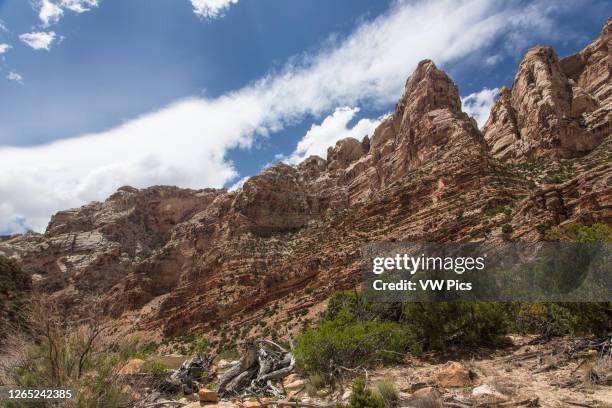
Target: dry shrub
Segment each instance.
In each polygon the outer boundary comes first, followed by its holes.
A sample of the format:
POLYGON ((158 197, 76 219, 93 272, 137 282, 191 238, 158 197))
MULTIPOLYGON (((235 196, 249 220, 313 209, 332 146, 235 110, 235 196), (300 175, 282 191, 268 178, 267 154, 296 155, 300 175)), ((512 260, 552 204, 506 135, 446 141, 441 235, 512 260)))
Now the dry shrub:
POLYGON ((397 406, 399 398, 398 392, 396 388, 393 380, 389 379, 382 379, 375 382, 375 392, 381 397, 385 404, 385 407, 393 407, 397 406))
POLYGON ((612 386, 612 359, 605 357, 602 358, 598 358, 586 365, 583 374, 583 381, 585 385, 597 385, 612 386))
POLYGON ((32 311, 29 321, 30 332, 27 336, 15 334, 10 336, 7 341, 11 346, 2 358, 0 369, 0 376, 5 384, 30 388, 61 388, 72 389, 76 396, 73 401, 67 402, 62 406, 89 407, 98 406, 108 408, 128 407, 131 402, 130 397, 123 391, 126 383, 113 372, 121 358, 118 347, 103 340, 109 325, 96 313, 101 309, 94 307, 88 309, 88 314, 73 320, 60 310, 59 304, 46 296, 32 303, 32 311))

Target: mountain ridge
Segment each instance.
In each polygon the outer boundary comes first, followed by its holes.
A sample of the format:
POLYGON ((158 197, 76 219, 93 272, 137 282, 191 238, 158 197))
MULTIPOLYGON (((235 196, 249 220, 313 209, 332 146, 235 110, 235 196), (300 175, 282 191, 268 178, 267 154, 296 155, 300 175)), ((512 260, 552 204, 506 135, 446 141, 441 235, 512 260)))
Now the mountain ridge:
POLYGON ((44 234, 29 233, 0 239, 0 253, 18 260, 33 278, 35 288, 56 297, 69 313, 77 314, 95 298, 103 298, 103 313, 113 316, 122 330, 137 330, 167 336, 198 330, 217 336, 220 323, 229 328, 248 326, 251 334, 272 329, 274 320, 285 320, 288 325, 314 317, 320 305, 333 291, 355 287, 359 278, 360 246, 367 241, 404 240, 460 241, 471 240, 539 240, 549 226, 575 222, 612 222, 612 187, 610 126, 612 106, 612 89, 610 48, 612 23, 609 19, 599 37, 579 53, 559 60, 551 47, 530 48, 520 65, 512 89, 502 89, 483 130, 463 111, 456 84, 430 60, 421 61, 406 82, 405 91, 391 115, 378 126, 371 137, 342 139, 328 149, 327 159, 313 155, 294 167, 280 163, 247 180, 237 192, 220 189, 194 190, 162 185, 141 189, 124 186, 106 200, 54 214, 44 234))

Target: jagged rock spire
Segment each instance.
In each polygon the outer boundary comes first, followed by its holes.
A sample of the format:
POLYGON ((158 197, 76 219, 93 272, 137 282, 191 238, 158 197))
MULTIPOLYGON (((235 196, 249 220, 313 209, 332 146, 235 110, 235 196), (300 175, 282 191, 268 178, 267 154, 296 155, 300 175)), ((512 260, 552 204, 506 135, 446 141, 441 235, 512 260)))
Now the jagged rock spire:
POLYGON ((605 134, 599 129, 602 116, 606 118, 611 106, 601 96, 611 93, 610 73, 605 61, 609 59, 608 42, 601 40, 610 33, 610 22, 608 22, 600 37, 580 53, 560 61, 552 48, 548 46, 540 46, 532 48, 526 53, 520 65, 511 90, 503 92, 493 108, 490 116, 483 130, 484 135, 493 155, 501 159, 518 162, 544 157, 553 158, 566 158, 590 151, 600 144, 605 134), (603 112, 600 107, 607 104, 608 106, 603 112))

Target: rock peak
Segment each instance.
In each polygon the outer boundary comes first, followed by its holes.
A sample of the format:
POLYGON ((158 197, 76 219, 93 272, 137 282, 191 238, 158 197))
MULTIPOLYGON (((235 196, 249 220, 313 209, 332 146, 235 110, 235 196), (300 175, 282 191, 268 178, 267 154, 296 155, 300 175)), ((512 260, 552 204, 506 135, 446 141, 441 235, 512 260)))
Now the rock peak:
POLYGON ((448 76, 445 72, 437 68, 433 61, 429 60, 422 60, 417 66, 414 72, 408 79, 405 86, 404 94, 398 105, 398 110, 403 110, 402 115, 404 123, 407 118, 410 124, 414 124, 425 114, 434 110, 441 109, 447 109, 453 112, 461 112, 461 103, 457 86, 448 76))
POLYGON ((612 34, 612 18, 609 18, 604 25, 601 35, 607 35, 612 34))
POLYGON ((559 60, 554 49, 549 46, 535 46, 527 51, 520 65, 511 89, 502 93, 492 110, 483 132, 493 155, 501 159, 518 162, 542 157, 569 158, 591 151, 600 144, 607 130, 606 119, 612 93, 609 83, 610 75, 607 60, 609 53, 605 34, 612 30, 612 24, 610 19, 598 38, 581 52, 559 60))

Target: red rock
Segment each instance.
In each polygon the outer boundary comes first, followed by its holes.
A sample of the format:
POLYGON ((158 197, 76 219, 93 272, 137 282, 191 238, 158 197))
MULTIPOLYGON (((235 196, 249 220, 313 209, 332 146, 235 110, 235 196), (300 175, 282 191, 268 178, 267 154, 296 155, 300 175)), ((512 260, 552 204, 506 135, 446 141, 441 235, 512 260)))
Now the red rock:
POLYGON ((198 392, 199 401, 202 402, 214 402, 212 403, 218 402, 219 398, 217 392, 205 388, 201 388, 198 392))
POLYGON ((131 359, 126 362, 117 372, 118 375, 129 375, 138 374, 142 372, 143 365, 146 364, 144 360, 135 358, 137 359, 131 359))
POLYGON ((476 378, 475 374, 462 364, 458 362, 450 362, 438 370, 435 376, 437 384, 443 387, 451 388, 464 387, 472 384, 476 378))
POLYGON ((503 89, 483 130, 486 139, 493 155, 507 161, 522 162, 537 158, 564 158, 573 157, 594 150, 610 133, 610 113, 612 109, 612 83, 609 65, 609 45, 612 38, 612 24, 609 20, 599 37, 581 52, 559 61, 553 49, 549 47, 534 47, 527 52, 518 70, 511 90, 503 89))
POLYGON ((391 240, 433 241, 502 240, 501 225, 484 225, 486 210, 502 206, 510 210, 514 239, 539 240, 538 224, 612 222, 610 112, 609 107, 612 83, 606 67, 610 23, 599 38, 580 53, 559 61, 551 48, 530 49, 520 67, 512 89, 504 90, 481 134, 461 107, 459 92, 452 80, 431 61, 422 61, 405 84, 405 92, 388 118, 367 138, 342 140, 330 149, 327 160, 313 155, 297 166, 276 165, 251 178, 236 192, 212 189, 196 190, 159 186, 142 189, 123 187, 105 201, 57 213, 44 234, 29 233, 0 238, 0 253, 13 258, 36 275, 35 289, 52 294, 75 316, 102 298, 101 313, 119 319, 117 324, 126 327, 126 318, 137 322, 136 329, 146 331, 161 330, 166 335, 220 325, 230 328, 239 322, 265 320, 264 309, 277 300, 282 307, 274 313, 285 316, 288 308, 313 308, 334 291, 356 287, 360 277, 361 247, 364 242, 391 240), (546 184, 542 180, 559 169, 556 157, 570 156, 584 149, 593 149, 588 156, 572 159, 567 181, 546 184), (307 305, 292 305, 288 294, 302 295, 308 286, 317 296, 307 305), (506 162, 524 161, 531 157, 542 157, 542 164, 527 172, 506 162))

